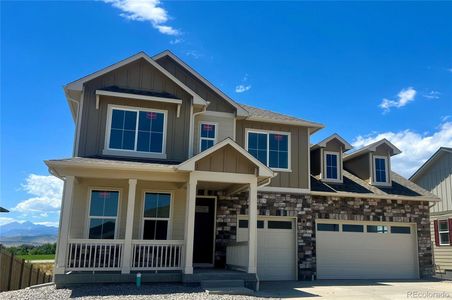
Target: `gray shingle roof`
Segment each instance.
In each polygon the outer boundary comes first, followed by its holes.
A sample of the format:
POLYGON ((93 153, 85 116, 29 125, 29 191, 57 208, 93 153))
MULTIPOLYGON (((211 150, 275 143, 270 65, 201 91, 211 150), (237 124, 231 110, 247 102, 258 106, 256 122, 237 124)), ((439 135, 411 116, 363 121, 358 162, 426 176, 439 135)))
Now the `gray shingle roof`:
POLYGON ((258 108, 248 105, 240 104, 245 110, 249 112, 250 116, 246 119, 259 121, 260 120, 264 121, 268 121, 276 123, 288 123, 296 125, 309 126, 319 129, 325 127, 319 123, 313 122, 299 118, 278 113, 269 110, 258 108))

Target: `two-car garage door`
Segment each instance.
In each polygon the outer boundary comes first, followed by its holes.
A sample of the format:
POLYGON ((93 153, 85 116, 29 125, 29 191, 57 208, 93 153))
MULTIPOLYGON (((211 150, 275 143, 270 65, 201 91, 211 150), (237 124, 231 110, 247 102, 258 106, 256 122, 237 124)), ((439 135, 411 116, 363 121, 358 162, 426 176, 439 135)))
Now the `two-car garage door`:
POLYGON ((415 226, 406 224, 394 223, 354 222, 347 221, 317 220, 316 233, 317 275, 318 279, 413 279, 418 278, 416 235, 415 226))

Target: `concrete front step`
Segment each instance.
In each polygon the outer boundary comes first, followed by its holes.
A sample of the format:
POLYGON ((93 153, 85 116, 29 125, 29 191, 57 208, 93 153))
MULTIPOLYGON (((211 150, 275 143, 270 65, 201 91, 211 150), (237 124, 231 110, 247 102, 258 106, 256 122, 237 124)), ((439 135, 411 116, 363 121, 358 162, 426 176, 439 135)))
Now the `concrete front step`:
POLYGON ((244 288, 245 284, 244 280, 202 280, 201 283, 201 287, 205 289, 225 288, 240 287, 244 288))
POLYGON ((243 287, 223 287, 225 288, 207 289, 206 290, 207 294, 212 295, 245 295, 249 296, 254 295, 254 291, 250 289, 243 287))

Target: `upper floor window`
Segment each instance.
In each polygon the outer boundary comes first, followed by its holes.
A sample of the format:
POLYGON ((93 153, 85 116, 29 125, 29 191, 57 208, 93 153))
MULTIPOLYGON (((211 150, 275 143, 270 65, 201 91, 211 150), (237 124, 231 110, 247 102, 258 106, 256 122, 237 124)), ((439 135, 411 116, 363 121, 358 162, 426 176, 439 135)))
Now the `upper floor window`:
POLYGON ((324 159, 325 167, 325 174, 324 179, 337 180, 339 180, 339 154, 335 152, 325 152, 325 156, 324 154, 325 160, 324 159))
POLYGON ((91 192, 89 216, 89 239, 114 239, 115 237, 117 222, 119 202, 119 191, 103 190, 92 190, 91 192))
POLYGON ((388 164, 387 157, 381 156, 375 156, 374 159, 374 182, 377 183, 387 183, 388 181, 388 164))
POLYGON ((217 133, 217 124, 215 123, 205 122, 201 122, 200 125, 200 152, 201 152, 211 147, 216 143, 217 133))
POLYGON ((271 168, 285 170, 289 169, 290 161, 290 155, 289 151, 290 147, 290 134, 283 132, 274 132, 252 131, 247 131, 247 151, 261 162, 271 168))
POLYGON ((107 138, 108 150, 136 151, 138 152, 163 154, 165 150, 166 122, 166 111, 155 110, 151 109, 143 109, 114 106, 109 107, 107 138))

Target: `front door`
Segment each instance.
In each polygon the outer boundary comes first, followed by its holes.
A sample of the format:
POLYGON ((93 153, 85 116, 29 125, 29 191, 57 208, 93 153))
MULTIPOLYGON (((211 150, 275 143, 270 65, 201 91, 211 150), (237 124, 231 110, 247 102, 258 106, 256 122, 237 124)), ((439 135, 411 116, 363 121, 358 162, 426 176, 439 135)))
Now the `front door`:
POLYGON ((200 197, 196 199, 195 216, 194 236, 193 259, 193 263, 199 266, 206 265, 204 266, 213 265, 214 253, 214 238, 215 216, 215 198, 204 198, 200 197))

